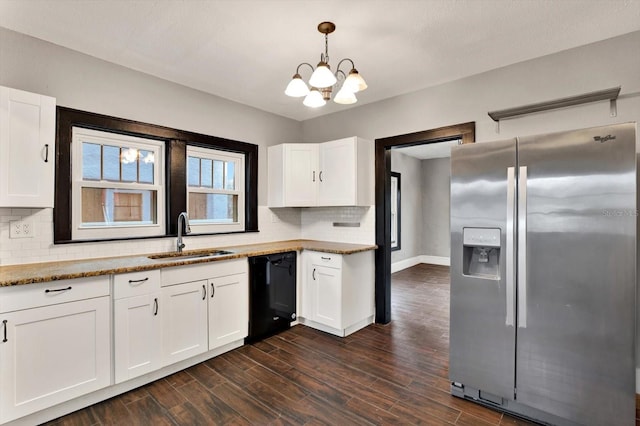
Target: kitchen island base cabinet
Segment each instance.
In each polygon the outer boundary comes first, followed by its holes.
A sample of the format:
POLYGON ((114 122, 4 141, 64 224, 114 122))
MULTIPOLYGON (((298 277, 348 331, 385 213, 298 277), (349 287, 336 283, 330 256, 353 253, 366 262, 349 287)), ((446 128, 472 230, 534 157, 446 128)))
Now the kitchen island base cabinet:
POLYGON ((20 286, 3 289, 0 295, 3 300, 0 312, 0 323, 3 328, 0 343, 0 423, 5 423, 111 385, 111 345, 109 281, 108 276, 94 279, 61 281, 44 286, 40 284, 20 286))
POLYGON ((342 337, 346 336, 374 322, 374 266, 373 251, 364 252, 345 255, 304 251, 303 256, 304 274, 302 292, 302 313, 299 318, 302 324, 342 337))

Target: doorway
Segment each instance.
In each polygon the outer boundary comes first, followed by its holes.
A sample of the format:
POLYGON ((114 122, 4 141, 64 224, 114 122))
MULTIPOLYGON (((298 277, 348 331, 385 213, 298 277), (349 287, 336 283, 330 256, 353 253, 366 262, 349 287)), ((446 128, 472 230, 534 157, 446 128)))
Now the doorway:
POLYGON ((404 147, 450 141, 458 138, 464 143, 475 143, 475 121, 423 131, 384 138, 375 140, 375 177, 376 219, 376 242, 377 246, 375 262, 376 266, 375 289, 376 322, 385 324, 391 321, 391 212, 391 187, 390 183, 391 171, 391 150, 395 147, 404 147))

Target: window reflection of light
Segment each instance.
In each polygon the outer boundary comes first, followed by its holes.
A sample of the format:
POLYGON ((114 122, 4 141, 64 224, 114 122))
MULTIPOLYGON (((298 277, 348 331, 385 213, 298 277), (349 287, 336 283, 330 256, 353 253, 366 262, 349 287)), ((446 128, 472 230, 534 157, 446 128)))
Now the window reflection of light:
POLYGON ((143 160, 145 164, 154 163, 154 155, 152 152, 148 152, 146 156, 145 156, 143 160))
POLYGON ((128 149, 122 151, 121 158, 121 162, 125 164, 127 164, 132 163, 136 161, 138 157, 138 152, 136 149, 132 148, 128 148, 128 149))

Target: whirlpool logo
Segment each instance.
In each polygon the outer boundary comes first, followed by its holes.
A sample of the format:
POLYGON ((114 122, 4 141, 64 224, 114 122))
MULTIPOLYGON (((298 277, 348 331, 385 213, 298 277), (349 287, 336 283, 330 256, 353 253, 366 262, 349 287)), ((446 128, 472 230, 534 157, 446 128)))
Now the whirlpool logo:
POLYGON ((596 136, 593 138, 595 142, 596 141, 602 143, 604 143, 611 140, 615 140, 616 138, 616 136, 610 135, 611 134, 604 136, 596 136))

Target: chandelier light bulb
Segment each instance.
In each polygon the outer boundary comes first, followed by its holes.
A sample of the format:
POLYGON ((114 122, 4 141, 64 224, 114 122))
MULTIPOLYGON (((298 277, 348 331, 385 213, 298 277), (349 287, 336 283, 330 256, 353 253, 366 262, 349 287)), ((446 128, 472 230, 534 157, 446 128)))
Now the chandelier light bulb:
POLYGON ((342 88, 339 90, 334 99, 335 103, 346 105, 356 103, 357 99, 354 93, 351 91, 343 84, 342 88))
POLYGON ((312 87, 308 94, 305 98, 303 102, 304 105, 313 108, 317 108, 325 105, 326 101, 323 98, 321 93, 316 87, 312 87))
POLYGON ((328 64, 324 62, 319 62, 309 81, 309 84, 314 87, 320 88, 324 88, 332 86, 338 81, 331 71, 328 64))
POLYGON ((363 79, 354 67, 350 72, 348 76, 343 85, 343 87, 346 86, 354 93, 365 90, 368 87, 364 79, 363 79))
POLYGON ((302 79, 300 75, 296 73, 291 80, 288 85, 285 91, 285 95, 292 97, 302 97, 308 95, 309 89, 305 82, 302 79))

